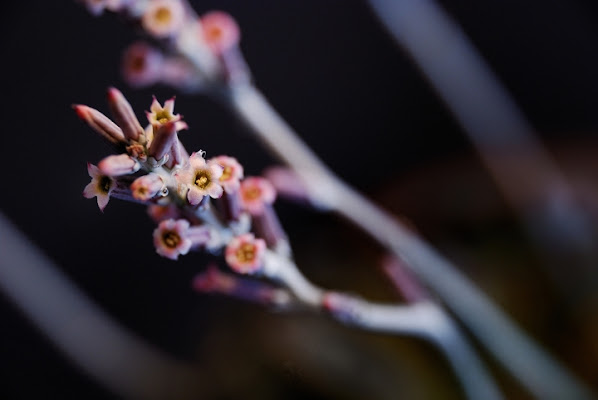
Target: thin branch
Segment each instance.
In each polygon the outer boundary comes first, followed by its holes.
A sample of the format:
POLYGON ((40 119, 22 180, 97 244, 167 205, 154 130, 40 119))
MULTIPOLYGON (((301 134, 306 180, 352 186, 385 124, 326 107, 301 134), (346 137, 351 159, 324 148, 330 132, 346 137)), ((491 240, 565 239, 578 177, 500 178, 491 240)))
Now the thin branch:
POLYGON ((125 398, 152 399, 198 399, 206 389, 200 373, 195 367, 177 361, 153 348, 122 328, 94 304, 61 273, 46 256, 30 242, 0 213, 0 289, 64 355, 81 368, 86 373, 115 393, 125 398))
POLYGON ((289 125, 280 117, 262 94, 254 86, 237 86, 230 89, 229 98, 230 106, 254 132, 260 140, 301 177, 314 201, 327 205, 365 231, 413 270, 418 277, 439 296, 498 361, 532 393, 541 398, 591 398, 589 390, 562 366, 529 338, 452 264, 403 226, 391 215, 381 209, 336 177, 299 138, 289 125))

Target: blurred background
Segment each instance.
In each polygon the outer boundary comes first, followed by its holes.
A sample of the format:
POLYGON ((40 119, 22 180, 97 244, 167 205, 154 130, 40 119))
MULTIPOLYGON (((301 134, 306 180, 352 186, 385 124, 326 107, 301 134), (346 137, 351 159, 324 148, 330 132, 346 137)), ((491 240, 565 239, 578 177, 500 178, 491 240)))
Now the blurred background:
MULTIPOLYGON (((175 262, 157 256, 152 243, 153 225, 142 207, 112 199, 102 215, 94 200, 85 200, 81 193, 88 181, 86 162, 98 163, 110 150, 71 110, 72 103, 82 103, 108 113, 104 91, 112 84, 123 91, 142 120, 154 94, 162 101, 177 94, 176 111, 183 114, 191 129, 180 137, 189 150, 206 150, 208 157, 224 153, 237 157, 251 176, 276 163, 224 106, 204 97, 181 94, 163 86, 131 90, 119 75, 120 53, 138 36, 111 13, 95 18, 75 2, 8 2, 0 15, 3 55, 0 89, 5 114, 2 145, 3 192, 0 209, 93 300, 125 327, 174 357, 200 365, 211 385, 207 399, 458 399, 464 397, 445 359, 433 347, 418 339, 379 335, 356 331, 310 313, 280 314, 234 299, 195 293, 190 280, 216 258, 193 253, 175 262)), ((242 29, 242 48, 258 87, 311 147, 341 177, 410 224, 510 314, 527 331, 588 384, 598 389, 598 296, 594 268, 580 272, 573 259, 564 258, 547 270, 546 255, 536 249, 458 125, 405 53, 392 41, 364 0, 292 1, 191 1, 198 13, 220 8, 234 15, 242 29), (562 276, 574 277, 561 285, 562 276)), ((450 0, 439 2, 455 18, 513 96, 578 194, 585 216, 596 227, 598 180, 598 4, 588 0, 474 2, 450 0)), ((311 280, 325 287, 354 292, 378 301, 400 301, 379 270, 381 250, 367 237, 334 216, 320 214, 281 200, 276 204, 300 267, 311 280)), ((5 399, 56 398, 117 398, 70 363, 4 296, 0 296, 0 397, 5 399)), ((483 354, 507 399, 530 398, 519 385, 483 354)))

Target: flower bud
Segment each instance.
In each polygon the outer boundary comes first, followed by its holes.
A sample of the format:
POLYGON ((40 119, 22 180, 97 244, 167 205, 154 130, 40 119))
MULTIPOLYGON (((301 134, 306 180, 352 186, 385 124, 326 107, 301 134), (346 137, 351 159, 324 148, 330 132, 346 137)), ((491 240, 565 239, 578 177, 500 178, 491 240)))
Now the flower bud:
POLYGON ((108 89, 108 100, 111 111, 115 120, 122 130, 125 137, 130 140, 138 141, 140 136, 143 136, 144 131, 131 106, 122 93, 117 89, 113 87, 108 89))
POLYGON ((110 176, 119 176, 133 173, 139 170, 140 164, 135 160, 126 154, 122 154, 118 155, 112 155, 105 158, 101 161, 98 165, 99 170, 104 174, 110 176))
POLYGON ((78 116, 105 139, 114 145, 126 143, 125 137, 120 127, 99 111, 84 105, 72 105, 78 116))

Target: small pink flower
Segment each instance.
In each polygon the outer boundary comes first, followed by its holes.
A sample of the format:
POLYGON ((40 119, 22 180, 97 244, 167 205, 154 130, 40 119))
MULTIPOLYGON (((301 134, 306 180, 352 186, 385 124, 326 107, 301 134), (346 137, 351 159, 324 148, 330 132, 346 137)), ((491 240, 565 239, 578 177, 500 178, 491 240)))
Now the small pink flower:
POLYGON ((249 177, 241 182, 240 187, 239 196, 241 207, 253 215, 261 215, 264 211, 264 205, 273 203, 276 197, 276 191, 270 182, 264 178, 258 177, 249 177))
POLYGON ((142 176, 138 178, 132 183, 130 187, 133 197, 138 200, 145 201, 150 200, 163 190, 164 186, 164 182, 160 176, 154 173, 149 173, 149 174, 142 176))
POLYGON ((150 1, 142 17, 142 25, 145 30, 152 35, 158 38, 165 38, 173 36, 179 32, 184 22, 185 14, 185 10, 180 0, 154 0, 150 1))
POLYGON ((129 46, 123 53, 121 70, 124 80, 130 85, 134 87, 142 87, 151 85, 157 83, 161 75, 161 70, 163 63, 163 56, 158 50, 144 42, 136 42, 129 46))
POLYGON ((239 273, 248 274, 255 272, 261 268, 263 264, 263 258, 265 253, 266 247, 265 241, 261 239, 256 239, 253 234, 248 233, 236 237, 231 240, 227 246, 225 252, 225 257, 226 261, 233 270, 239 273))
POLYGON ((206 43, 212 50, 215 54, 222 54, 233 47, 238 45, 240 38, 240 30, 235 20, 227 13, 220 11, 212 11, 203 15, 200 19, 202 30, 203 38, 206 43))
POLYGON ((161 222, 160 223, 153 233, 154 243, 157 253, 164 257, 176 260, 178 256, 187 254, 192 245, 191 240, 187 238, 187 231, 190 225, 188 221, 182 219, 178 220, 169 219, 161 222))
POLYGON ((196 205, 200 203, 204 196, 208 195, 213 198, 217 198, 221 197, 223 193, 223 187, 218 183, 223 171, 223 167, 210 160, 207 164, 201 153, 193 153, 183 168, 176 173, 175 177, 178 183, 180 196, 185 196, 191 205, 196 205))
POLYGON ((223 155, 212 158, 210 161, 220 165, 223 169, 222 175, 220 176, 219 181, 225 192, 230 194, 236 191, 240 186, 240 181, 243 177, 244 173, 243 167, 238 162, 235 158, 223 155))
POLYGON ((83 192, 84 197, 89 198, 97 197, 97 201, 99 208, 103 211, 109 201, 109 197, 115 186, 115 181, 110 177, 101 173, 97 167, 89 163, 87 165, 89 176, 92 177, 92 181, 86 186, 83 192))
POLYGON ((174 114, 175 97, 165 101, 163 108, 154 96, 150 109, 152 112, 146 112, 147 117, 149 122, 155 129, 159 129, 163 125, 169 122, 175 122, 175 127, 177 132, 183 129, 189 128, 185 122, 181 121, 182 117, 180 114, 174 114))

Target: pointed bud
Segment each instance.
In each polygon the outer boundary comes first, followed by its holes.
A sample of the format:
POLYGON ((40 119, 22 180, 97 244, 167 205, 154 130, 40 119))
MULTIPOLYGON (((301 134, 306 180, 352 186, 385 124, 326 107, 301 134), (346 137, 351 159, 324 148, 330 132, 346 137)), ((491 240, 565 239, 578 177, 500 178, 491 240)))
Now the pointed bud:
POLYGON ((122 130, 125 137, 130 140, 138 141, 139 137, 144 135, 144 131, 133 110, 130 104, 119 90, 113 87, 108 89, 108 100, 111 111, 115 120, 122 130))
POLYGON ((157 160, 161 160, 166 154, 170 152, 172 146, 176 135, 176 123, 169 121, 159 126, 158 130, 156 131, 155 136, 149 148, 148 154, 152 157, 157 160))
POLYGON ((119 176, 133 173, 139 170, 140 164, 135 160, 126 154, 122 154, 118 155, 112 155, 105 158, 101 161, 98 165, 99 170, 104 174, 110 176, 119 176))
POLYGON ((72 105, 79 117, 83 120, 93 129, 112 144, 120 144, 126 142, 124 135, 120 127, 99 111, 84 105, 72 105))
POLYGON ((189 159, 189 155, 184 146, 179 139, 177 134, 175 135, 173 144, 172 144, 169 155, 169 158, 165 165, 169 168, 175 168, 173 167, 184 165, 185 161, 189 159))

